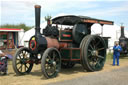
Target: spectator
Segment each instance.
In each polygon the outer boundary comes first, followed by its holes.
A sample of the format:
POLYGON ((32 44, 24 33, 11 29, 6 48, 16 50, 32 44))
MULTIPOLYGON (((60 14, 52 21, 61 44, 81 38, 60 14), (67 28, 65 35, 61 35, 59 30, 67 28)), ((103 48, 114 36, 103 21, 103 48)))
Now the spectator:
POLYGON ((119 46, 119 42, 116 41, 114 46, 113 49, 114 50, 113 55, 113 66, 115 66, 115 60, 117 60, 117 66, 119 66, 119 61, 120 51, 122 51, 122 49, 120 45, 119 46))
POLYGON ((6 53, 3 53, 0 49, 0 72, 3 72, 3 75, 6 75, 7 73, 7 58, 5 54, 6 53))

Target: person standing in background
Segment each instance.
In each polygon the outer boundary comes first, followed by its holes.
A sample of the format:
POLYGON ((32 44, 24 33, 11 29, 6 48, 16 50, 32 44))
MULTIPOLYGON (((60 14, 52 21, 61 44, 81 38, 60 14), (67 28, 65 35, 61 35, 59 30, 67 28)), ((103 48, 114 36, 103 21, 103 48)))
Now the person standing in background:
POLYGON ((7 73, 7 69, 8 71, 7 66, 8 66, 6 54, 4 53, 0 50, 0 72, 3 72, 3 75, 6 75, 7 73))
POLYGON ((113 66, 115 66, 115 60, 117 60, 117 66, 119 66, 119 59, 120 53, 122 50, 121 45, 120 47, 119 42, 116 41, 114 46, 113 49, 114 53, 113 51, 113 66))

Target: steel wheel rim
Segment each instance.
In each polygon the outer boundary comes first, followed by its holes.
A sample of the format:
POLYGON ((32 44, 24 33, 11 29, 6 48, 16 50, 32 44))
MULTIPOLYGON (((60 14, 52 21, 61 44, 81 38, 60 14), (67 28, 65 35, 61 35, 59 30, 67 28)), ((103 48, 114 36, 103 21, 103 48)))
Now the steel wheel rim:
POLYGON ((104 64, 106 57, 106 48, 104 43, 102 39, 101 41, 101 38, 97 37, 96 37, 92 38, 92 39, 89 43, 87 49, 88 47, 87 54, 87 58, 89 66, 93 68, 92 69, 96 70, 100 70, 104 65, 104 64))
POLYGON ((45 60, 45 69, 46 73, 48 76, 49 77, 55 77, 59 71, 60 67, 60 58, 58 52, 54 50, 53 50, 49 52, 45 60))

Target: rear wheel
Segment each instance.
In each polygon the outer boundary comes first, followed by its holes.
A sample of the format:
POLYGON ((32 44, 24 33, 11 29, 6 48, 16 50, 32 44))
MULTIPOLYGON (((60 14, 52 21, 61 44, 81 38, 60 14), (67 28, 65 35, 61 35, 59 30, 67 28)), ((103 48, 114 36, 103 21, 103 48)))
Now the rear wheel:
POLYGON ((32 69, 33 65, 33 63, 30 63, 30 60, 31 54, 28 48, 25 47, 21 48, 18 50, 13 58, 12 64, 13 62, 13 68, 16 73, 16 74, 21 75, 30 73, 32 69))
POLYGON ((89 36, 85 36, 82 41, 80 45, 80 47, 82 51, 82 57, 81 62, 84 68, 88 71, 97 71, 102 69, 104 65, 106 58, 106 46, 104 41, 100 36, 94 35, 87 35, 89 36))
POLYGON ((41 67, 43 75, 47 78, 52 78, 57 76, 61 68, 61 57, 59 51, 55 48, 47 48, 44 53, 41 61, 41 67))

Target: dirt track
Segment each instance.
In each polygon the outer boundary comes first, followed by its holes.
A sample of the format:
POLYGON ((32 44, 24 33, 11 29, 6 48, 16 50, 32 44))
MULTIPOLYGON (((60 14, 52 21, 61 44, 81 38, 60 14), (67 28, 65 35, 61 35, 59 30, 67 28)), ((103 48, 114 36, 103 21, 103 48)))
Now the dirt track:
MULTIPOLYGON (((8 75, 4 76, 0 76, 0 85, 45 85, 49 83, 57 82, 61 81, 68 80, 75 78, 82 77, 80 76, 92 75, 98 72, 88 72, 84 71, 84 70, 81 65, 76 65, 74 68, 70 69, 62 69, 60 73, 59 72, 59 76, 53 79, 45 79, 42 75, 40 65, 34 65, 34 67, 32 71, 29 75, 20 76, 16 76, 16 75, 13 71, 12 67, 12 63, 11 61, 9 62, 8 75)), ((113 69, 117 69, 121 67, 128 66, 128 58, 124 58, 126 59, 120 59, 120 66, 113 66, 111 65, 112 61, 112 59, 108 59, 103 70, 102 71, 98 71, 101 72, 107 71, 108 72, 112 70, 113 69)))

